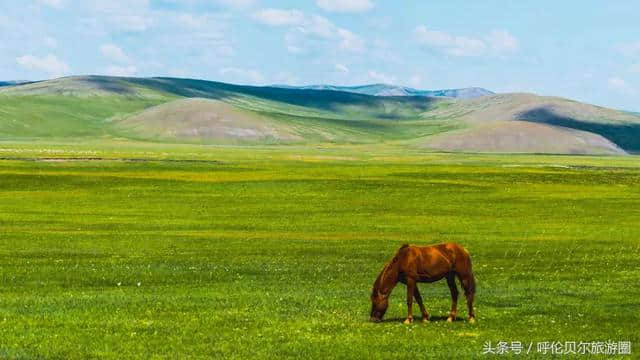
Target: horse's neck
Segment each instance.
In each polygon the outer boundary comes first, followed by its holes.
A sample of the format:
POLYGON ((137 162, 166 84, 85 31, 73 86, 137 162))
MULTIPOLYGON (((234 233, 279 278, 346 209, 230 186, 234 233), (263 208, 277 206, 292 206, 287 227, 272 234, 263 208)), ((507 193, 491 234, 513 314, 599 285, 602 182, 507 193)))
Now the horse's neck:
POLYGON ((392 262, 386 265, 381 275, 379 284, 378 291, 383 295, 388 296, 391 292, 397 283, 398 273, 397 262, 392 262))

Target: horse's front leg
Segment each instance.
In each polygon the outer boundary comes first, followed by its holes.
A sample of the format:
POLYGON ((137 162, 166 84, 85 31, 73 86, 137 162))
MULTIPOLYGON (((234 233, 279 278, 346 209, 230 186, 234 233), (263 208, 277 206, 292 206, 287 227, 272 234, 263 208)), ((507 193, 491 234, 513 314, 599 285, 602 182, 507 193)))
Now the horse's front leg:
POLYGON ((404 322, 404 324, 411 324, 413 321, 413 315, 412 306, 416 283, 415 279, 411 278, 412 277, 407 277, 406 281, 407 289, 407 301, 408 313, 407 318, 404 322))
POLYGON ((420 308, 422 315, 422 322, 429 322, 429 315, 423 303, 423 301, 420 293, 418 287, 416 283, 415 288, 414 296, 420 307, 420 308))

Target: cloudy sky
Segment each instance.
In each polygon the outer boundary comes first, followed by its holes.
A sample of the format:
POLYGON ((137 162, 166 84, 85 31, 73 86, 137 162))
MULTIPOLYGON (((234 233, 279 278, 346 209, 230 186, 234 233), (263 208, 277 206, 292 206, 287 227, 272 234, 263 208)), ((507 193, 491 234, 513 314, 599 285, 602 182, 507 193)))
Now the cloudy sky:
POLYGON ((296 0, 26 0, 20 1, 0 0, 0 80, 35 80, 74 74, 101 74, 131 76, 167 76, 199 78, 246 84, 307 84, 326 83, 346 85, 369 83, 390 83, 428 89, 480 86, 499 92, 519 91, 561 96, 612 107, 640 111, 640 3, 633 1, 566 0, 560 1, 496 1, 296 0))

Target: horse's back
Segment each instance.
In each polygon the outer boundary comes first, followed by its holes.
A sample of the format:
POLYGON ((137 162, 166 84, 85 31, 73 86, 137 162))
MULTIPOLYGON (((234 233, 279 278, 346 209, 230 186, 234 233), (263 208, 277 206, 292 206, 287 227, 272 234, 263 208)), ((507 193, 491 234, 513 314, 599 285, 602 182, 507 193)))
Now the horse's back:
POLYGON ((464 257, 469 258, 470 256, 469 252, 462 245, 452 242, 446 242, 448 243, 443 243, 426 246, 409 246, 409 248, 414 248, 415 250, 423 252, 438 251, 445 254, 451 254, 456 256, 454 257, 464 257))
POLYGON ((463 271, 470 271, 471 265, 471 261, 469 252, 462 245, 451 242, 437 244, 426 246, 410 246, 406 250, 421 253, 426 258, 442 257, 447 259, 451 266, 452 271, 462 270, 463 271))

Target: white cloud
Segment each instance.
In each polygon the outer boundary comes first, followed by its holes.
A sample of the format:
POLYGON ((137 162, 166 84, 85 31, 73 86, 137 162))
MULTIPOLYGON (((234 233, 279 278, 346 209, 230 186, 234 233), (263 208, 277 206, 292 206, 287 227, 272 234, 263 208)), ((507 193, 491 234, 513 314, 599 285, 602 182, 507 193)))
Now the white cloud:
POLYGON ((303 12, 298 10, 292 9, 285 10, 281 9, 263 9, 253 13, 252 17, 257 21, 270 26, 286 26, 292 28, 285 36, 288 52, 296 54, 305 54, 309 53, 315 38, 336 41, 339 49, 350 52, 361 52, 365 50, 365 42, 361 37, 347 29, 339 27, 326 18, 318 15, 307 15, 303 12))
POLYGON ((452 36, 444 32, 428 29, 425 25, 421 25, 417 27, 415 31, 419 41, 425 44, 440 47, 446 47, 450 46, 454 41, 452 36))
POLYGON ((610 77, 607 81, 609 88, 613 90, 623 94, 630 95, 635 94, 636 92, 635 88, 634 88, 623 79, 618 77, 610 77))
POLYGON ((44 72, 53 77, 59 77, 67 74, 70 70, 69 66, 64 62, 60 60, 53 54, 49 54, 45 57, 40 58, 32 55, 25 55, 17 58, 16 60, 18 64, 27 69, 44 72))
POLYGON ((173 19, 178 25, 191 28, 197 28, 201 27, 206 24, 206 18, 202 16, 199 16, 191 14, 185 14, 176 15, 173 19))
POLYGON ((110 60, 122 63, 126 63, 130 61, 130 57, 118 46, 113 44, 103 44, 100 48, 101 54, 110 60))
POLYGON ((414 74, 409 78, 408 83, 411 86, 415 88, 419 88, 423 87, 424 81, 424 77, 420 74, 414 74))
MULTIPOLYGON (((181 54, 185 61, 193 64, 197 62, 202 69, 221 66, 227 63, 224 60, 232 56, 235 52, 233 44, 233 37, 228 35, 227 24, 227 14, 209 13, 195 14, 183 14, 163 17, 159 19, 154 27, 153 34, 160 34, 153 48, 170 49, 177 54, 181 54)), ((152 54, 158 50, 146 50, 152 54)), ((140 51, 139 58, 145 55, 140 51)), ((192 68, 196 65, 188 65, 192 68)))
POLYGON ((61 9, 63 6, 63 1, 61 0, 39 0, 40 3, 44 5, 58 9, 61 9))
POLYGON ((305 19, 304 13, 298 10, 292 9, 285 10, 281 9, 263 9, 253 13, 252 17, 256 20, 264 24, 272 26, 295 25, 299 25, 303 23, 305 19))
POLYGON ((158 17, 160 13, 151 9, 149 0, 132 0, 124 1, 102 0, 93 0, 82 5, 89 7, 88 12, 92 15, 80 21, 97 23, 99 27, 103 27, 103 22, 115 29, 128 32, 141 32, 146 30, 154 24, 154 18, 158 17))
POLYGON ((373 2, 370 0, 316 0, 317 6, 327 11, 336 12, 347 12, 351 13, 358 12, 363 12, 369 10, 373 7, 373 2))
POLYGON ((228 78, 231 82, 238 83, 259 84, 263 84, 265 81, 264 76, 259 72, 255 70, 251 69, 245 69, 230 67, 219 69, 219 74, 228 78))
POLYGON ((389 84, 394 84, 397 82, 397 78, 394 76, 381 73, 374 71, 369 71, 367 75, 367 79, 374 82, 378 83, 389 84))
POLYGON ((113 65, 109 65, 104 71, 106 75, 114 76, 118 76, 129 77, 133 76, 137 73, 137 69, 136 67, 132 65, 124 66, 113 65))
POLYGON ((420 25, 415 30, 415 34, 418 42, 423 45, 437 49, 451 56, 502 56, 517 51, 519 47, 519 40, 504 30, 492 30, 482 38, 457 36, 441 31, 428 29, 425 25, 420 25))
POLYGON ((348 30, 340 28, 342 29, 338 29, 338 34, 341 39, 340 44, 340 48, 347 51, 354 52, 360 52, 364 51, 365 47, 364 42, 360 37, 348 30))
POLYGON ((223 24, 231 17, 226 13, 204 13, 200 14, 180 13, 178 14, 166 14, 169 15, 167 19, 179 26, 196 30, 199 30, 198 34, 203 32, 208 33, 220 33, 223 27, 223 24))
POLYGON ((285 40, 287 51, 292 54, 301 55, 307 55, 322 48, 323 43, 328 40, 304 31, 302 28, 298 27, 289 31, 285 35, 285 40))
POLYGON ((125 31, 140 32, 144 31, 150 27, 153 23, 153 19, 149 17, 138 15, 119 15, 111 18, 110 21, 112 24, 125 31))
POLYGON ((626 81, 620 78, 614 77, 610 77, 608 80, 608 84, 613 87, 620 88, 622 88, 628 86, 626 83, 626 81))
POLYGON ((453 46, 444 50, 449 54, 455 56, 479 56, 483 54, 486 48, 486 46, 484 42, 478 39, 473 38, 461 37, 455 37, 453 46))
POLYGON ((235 9, 244 9, 252 7, 256 2, 255 0, 218 0, 218 2, 225 6, 235 9))
POLYGON ((514 52, 519 49, 519 40, 504 30, 492 30, 485 38, 490 48, 496 53, 505 53, 514 52))
POLYGON ((90 8, 96 11, 106 13, 127 13, 127 9, 130 12, 137 12, 149 10, 150 0, 129 0, 125 1, 103 0, 94 0, 86 3, 90 8))
POLYGON ((285 40, 287 51, 292 54, 301 55, 307 54, 311 52, 310 47, 313 43, 307 39, 304 34, 302 34, 298 31, 289 31, 285 36, 285 40))
POLYGON ((626 55, 631 55, 629 56, 640 54, 640 41, 636 42, 628 43, 625 44, 621 44, 617 46, 618 51, 626 55))
POLYGON ((349 73, 350 71, 348 67, 346 65, 342 64, 335 64, 335 70, 342 73, 349 73))
POLYGON ((180 26, 195 29, 207 30, 216 29, 220 29, 220 24, 228 18, 228 16, 224 14, 212 13, 197 14, 183 13, 178 14, 171 14, 168 19, 169 20, 180 26))
POLYGON ((335 37, 337 32, 337 31, 341 30, 334 25, 334 24, 324 17, 315 15, 306 18, 304 22, 298 28, 301 32, 311 34, 322 38, 329 39, 335 37))

